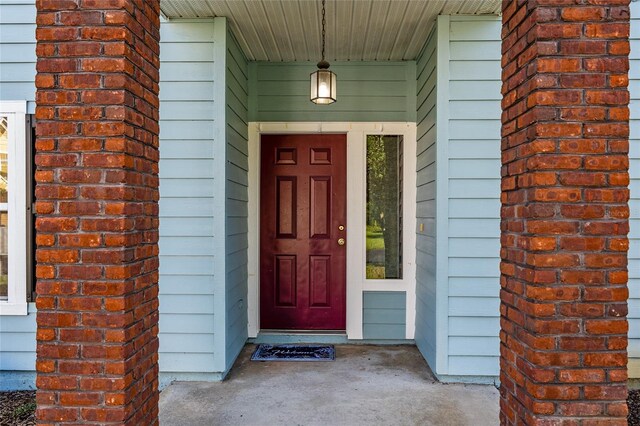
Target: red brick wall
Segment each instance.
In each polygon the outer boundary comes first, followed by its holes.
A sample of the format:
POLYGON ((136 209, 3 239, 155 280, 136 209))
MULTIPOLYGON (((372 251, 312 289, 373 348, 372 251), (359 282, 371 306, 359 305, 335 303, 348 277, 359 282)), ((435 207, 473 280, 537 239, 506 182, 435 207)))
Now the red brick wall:
POLYGON ((37 139, 36 143, 37 321, 37 417, 41 424, 91 423, 157 424, 158 376, 157 356, 158 340, 158 136, 159 2, 150 0, 37 0, 37 139))
POLYGON ((628 191, 628 117, 629 15, 628 0, 532 0, 503 2, 503 62, 501 276, 501 424, 540 424, 592 425, 606 418, 607 424, 626 424, 627 307, 628 191))

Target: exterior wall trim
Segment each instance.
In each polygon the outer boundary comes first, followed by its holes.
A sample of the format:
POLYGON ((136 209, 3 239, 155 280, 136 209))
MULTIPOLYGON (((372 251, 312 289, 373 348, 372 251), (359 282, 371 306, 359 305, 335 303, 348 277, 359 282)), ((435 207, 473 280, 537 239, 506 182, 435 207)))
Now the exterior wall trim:
POLYGON ((436 133, 436 245, 438 254, 436 269, 436 358, 435 373, 444 375, 448 374, 448 340, 449 336, 448 317, 448 284, 449 280, 448 257, 448 240, 449 209, 448 200, 449 154, 448 150, 449 136, 449 103, 450 15, 441 15, 437 17, 436 65, 436 133), (447 261, 442 261, 442 257, 446 257, 447 261))
POLYGON ((214 273, 218 278, 214 279, 213 303, 214 341, 214 348, 220 349, 221 353, 214 353, 214 371, 226 372, 226 366, 226 265, 226 239, 224 230, 226 229, 226 109, 226 47, 227 25, 225 17, 218 17, 213 20, 214 34, 214 116, 220 123, 214 123, 214 161, 217 166, 214 172, 214 220, 217 224, 217 229, 212 230, 216 236, 213 250, 214 256, 214 273))
POLYGON ((367 134, 402 134, 405 140, 404 147, 404 180, 405 200, 414 200, 406 209, 403 221, 405 254, 404 259, 405 274, 403 280, 373 281, 366 283, 364 277, 364 270, 365 248, 363 235, 364 225, 364 209, 348 209, 347 216, 347 319, 346 332, 349 340, 363 340, 363 291, 406 291, 406 339, 413 339, 415 331, 415 266, 416 224, 415 211, 416 189, 415 175, 416 163, 416 124, 412 122, 398 123, 340 122, 299 122, 289 123, 271 122, 265 123, 249 122, 249 227, 248 238, 249 242, 248 259, 248 330, 249 338, 256 338, 260 330, 259 323, 259 185, 260 135, 271 133, 319 133, 326 132, 347 134, 347 161, 350 166, 347 170, 347 199, 358 204, 359 197, 364 197, 363 191, 366 165, 362 141, 367 134))

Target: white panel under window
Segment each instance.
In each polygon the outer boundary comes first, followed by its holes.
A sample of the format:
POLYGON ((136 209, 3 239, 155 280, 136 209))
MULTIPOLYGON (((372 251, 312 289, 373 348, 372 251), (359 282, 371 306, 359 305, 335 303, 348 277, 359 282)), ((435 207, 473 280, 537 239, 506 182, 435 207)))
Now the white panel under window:
POLYGON ((27 159, 26 134, 26 101, 0 101, 0 315, 27 315, 26 244, 27 237, 26 220, 27 201, 26 192, 26 163, 27 159))

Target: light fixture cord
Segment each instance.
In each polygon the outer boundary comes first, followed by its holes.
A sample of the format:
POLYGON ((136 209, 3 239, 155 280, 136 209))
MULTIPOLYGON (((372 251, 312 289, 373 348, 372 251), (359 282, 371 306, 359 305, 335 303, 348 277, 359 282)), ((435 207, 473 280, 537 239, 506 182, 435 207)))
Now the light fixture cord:
POLYGON ((325 10, 325 0, 322 0, 322 56, 322 61, 326 60, 325 59, 325 23, 326 25, 325 15, 326 11, 325 10))

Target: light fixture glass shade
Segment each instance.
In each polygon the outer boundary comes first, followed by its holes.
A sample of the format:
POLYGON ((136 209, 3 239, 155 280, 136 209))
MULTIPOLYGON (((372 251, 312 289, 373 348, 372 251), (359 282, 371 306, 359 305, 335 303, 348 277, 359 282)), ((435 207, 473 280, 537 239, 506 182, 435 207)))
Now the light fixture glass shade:
POLYGON ((315 103, 324 105, 336 102, 337 96, 336 74, 326 69, 320 69, 310 74, 310 100, 315 103))

